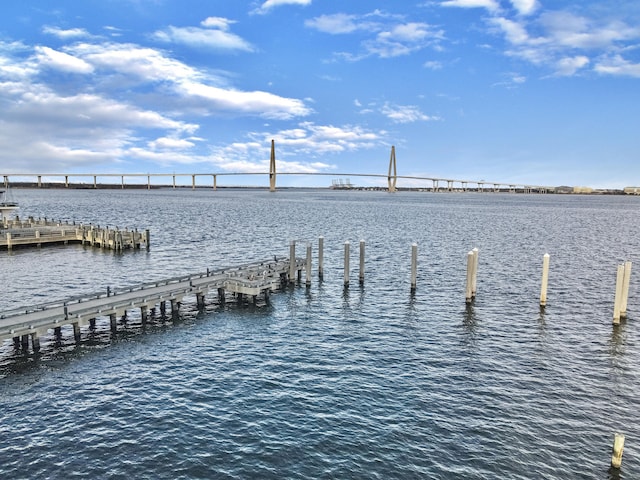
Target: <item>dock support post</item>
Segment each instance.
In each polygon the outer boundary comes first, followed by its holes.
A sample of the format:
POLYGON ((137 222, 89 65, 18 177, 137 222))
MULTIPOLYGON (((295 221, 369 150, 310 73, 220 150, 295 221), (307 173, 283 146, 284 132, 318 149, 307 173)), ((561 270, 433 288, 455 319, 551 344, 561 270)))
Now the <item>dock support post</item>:
POLYGON ((43 176, 39 175, 37 177, 37 184, 38 188, 41 188, 42 186, 42 177, 43 176))
POLYGON ((360 240, 359 247, 359 283, 361 286, 364 285, 365 275, 365 240, 360 240))
POLYGON ((93 185, 94 189, 97 189, 97 177, 95 174, 93 177, 93 185))
POLYGON ((37 333, 32 333, 31 335, 30 333, 33 352, 36 353, 40 351, 40 341, 39 337, 37 333))
POLYGON ((621 466, 623 452, 625 439, 624 434, 616 433, 614 438, 614 442, 612 452, 611 466, 614 468, 619 469, 621 466))
POLYGON ((170 302, 171 307, 171 311, 172 315, 176 315, 178 313, 179 309, 179 303, 175 300, 177 299, 171 299, 170 302))
POLYGON ((21 343, 22 349, 25 353, 26 352, 28 351, 29 339, 29 335, 27 334, 21 336, 21 343))
POLYGON ((164 300, 161 300, 160 303, 160 311, 162 316, 165 316, 166 312, 166 304, 164 300))
POLYGON ((213 177, 213 190, 216 191, 217 189, 217 175, 214 174, 213 177))
POLYGON ((290 243, 290 252, 289 259, 290 263, 289 268, 289 282, 294 284, 295 280, 296 261, 295 254, 295 250, 296 244, 295 240, 291 240, 290 243))
POLYGON ((192 190, 195 190, 196 186, 196 175, 194 174, 192 174, 192 190))
POLYGON ((473 299, 472 290, 473 276, 473 272, 474 254, 471 250, 467 254, 467 259, 466 282, 466 287, 465 298, 467 304, 471 304, 473 299))
POLYGON ((305 283, 307 288, 311 286, 311 276, 312 260, 311 255, 312 257, 312 250, 311 243, 307 243, 306 250, 306 262, 305 279, 305 283))
POLYGON ((344 244, 344 287, 347 288, 349 287, 349 263, 350 247, 350 243, 347 239, 344 244))
POLYGON ((199 292, 197 293, 196 294, 197 308, 200 310, 204 309, 205 305, 205 303, 204 294, 199 292))
POLYGON ((244 294, 242 293, 237 293, 237 303, 239 306, 243 305, 244 298, 244 294))
POLYGON ((148 251, 150 248, 150 231, 151 230, 147 229, 145 231, 145 238, 146 250, 148 251))
POLYGON ((147 190, 150 190, 151 184, 150 179, 150 175, 147 175, 147 190))
POLYGON ((550 255, 546 252, 543 257, 543 267, 541 284, 540 303, 540 307, 545 307, 546 305, 547 298, 548 276, 550 259, 550 255))
POLYGON ((13 337, 14 348, 15 350, 19 350, 20 349, 21 341, 20 337, 13 337))
POLYGON ((96 320, 95 318, 91 318, 89 321, 89 326, 90 330, 95 330, 96 328, 96 320))
POLYGON ((225 292, 224 288, 221 287, 217 289, 218 293, 218 301, 220 305, 226 304, 225 303, 226 299, 225 298, 225 292))
POLYGON ((141 317, 142 325, 146 325, 148 318, 148 307, 146 306, 142 306, 140 307, 141 313, 141 317))
POLYGON ((54 330, 54 335, 56 339, 57 340, 59 341, 61 339, 62 331, 61 327, 55 327, 54 330))
POLYGON ((80 343, 81 339, 81 331, 79 323, 75 322, 77 323, 72 323, 74 334, 74 339, 76 343, 80 343))
POLYGON ((117 318, 116 314, 110 314, 110 328, 112 333, 116 333, 117 329, 117 318))
POLYGON ((416 289, 417 279, 417 250, 418 246, 416 242, 412 244, 411 267, 411 285, 410 289, 411 293, 415 293, 416 289))
POLYGON ((9 232, 7 232, 6 235, 7 244, 7 248, 10 252, 12 249, 12 234, 9 232))
POLYGON ((323 267, 324 263, 323 254, 323 249, 324 237, 320 236, 318 240, 318 275, 320 280, 324 279, 323 278, 323 267))

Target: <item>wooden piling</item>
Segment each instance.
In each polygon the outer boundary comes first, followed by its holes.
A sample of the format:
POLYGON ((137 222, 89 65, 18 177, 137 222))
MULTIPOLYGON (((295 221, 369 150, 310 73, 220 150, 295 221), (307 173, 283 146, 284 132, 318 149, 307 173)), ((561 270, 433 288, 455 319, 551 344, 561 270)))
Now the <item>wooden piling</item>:
POLYGON ((116 333, 117 331, 117 318, 116 314, 111 314, 109 315, 110 319, 110 328, 112 333, 116 333))
POLYGON ((417 279, 417 250, 418 246, 417 243, 412 243, 411 264, 411 293, 415 293, 416 289, 417 279))
POLYGON ((624 265, 620 264, 617 268, 616 283, 615 296, 614 301, 614 305, 613 324, 617 326, 620 322, 620 313, 623 290, 624 269, 624 265))
POLYGON ((472 250, 467 253, 467 260, 466 283, 466 289, 465 296, 467 305, 468 304, 472 303, 473 297, 472 290, 473 278, 473 274, 474 254, 472 250))
POLYGON ((546 252, 543 257, 543 265, 541 285, 540 300, 540 306, 545 308, 547 300, 548 275, 549 270, 550 255, 546 252))
POLYGON ((289 282, 291 283, 295 283, 295 279, 296 265, 295 256, 296 244, 295 240, 291 240, 290 243, 290 252, 289 259, 290 263, 289 274, 289 282))
POLYGON ((324 264, 323 251, 324 237, 320 236, 318 240, 318 275, 320 280, 324 279, 323 278, 323 272, 324 264))
POLYGON ((627 318, 627 308, 630 279, 632 263, 631 261, 626 261, 624 264, 624 271, 622 287, 622 293, 620 305, 620 318, 627 318))
POLYGON ((80 343, 81 339, 81 331, 79 323, 75 322, 77 323, 72 323, 74 334, 74 339, 76 343, 80 343))
POLYGON ((473 266, 472 289, 472 297, 474 298, 476 297, 477 287, 477 282, 478 260, 478 252, 479 254, 478 248, 474 248, 472 251, 473 255, 473 266))
POLYGON ((364 284, 365 274, 365 240, 360 240, 359 247, 360 258, 358 259, 360 260, 359 265, 359 284, 362 285, 364 284))
POLYGON ((312 257, 312 250, 311 243, 307 243, 306 250, 306 260, 305 279, 305 283, 307 288, 311 286, 311 279, 312 257))
POLYGON ((345 241, 344 246, 344 287, 347 288, 349 287, 349 261, 350 243, 349 241, 345 241))
POLYGON ((624 435, 620 433, 616 433, 614 437, 614 442, 612 452, 611 466, 614 468, 619 469, 621 466, 623 452, 625 439, 624 435))

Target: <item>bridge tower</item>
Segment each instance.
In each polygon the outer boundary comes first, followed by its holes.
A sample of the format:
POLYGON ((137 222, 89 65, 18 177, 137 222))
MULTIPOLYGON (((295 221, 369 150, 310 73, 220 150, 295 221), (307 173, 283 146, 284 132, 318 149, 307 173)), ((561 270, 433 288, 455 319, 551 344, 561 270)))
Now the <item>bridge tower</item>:
POLYGON ((271 141, 270 172, 269 170, 270 192, 276 192, 276 171, 275 148, 275 144, 273 138, 271 141))
POLYGON ((395 146, 391 146, 391 151, 389 167, 388 176, 388 192, 396 192, 397 172, 396 159, 395 150, 395 146))

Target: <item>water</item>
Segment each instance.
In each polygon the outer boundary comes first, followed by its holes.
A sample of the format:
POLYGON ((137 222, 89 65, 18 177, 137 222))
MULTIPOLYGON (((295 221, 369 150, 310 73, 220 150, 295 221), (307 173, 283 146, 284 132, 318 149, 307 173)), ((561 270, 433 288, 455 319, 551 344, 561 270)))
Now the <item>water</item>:
POLYGON ((305 191, 175 190, 89 191, 19 190, 20 214, 151 229, 152 250, 117 254, 75 245, 0 253, 2 271, 0 311, 224 266, 287 255, 290 238, 312 241, 325 237, 325 280, 308 288, 294 287, 273 296, 271 305, 245 308, 208 306, 202 314, 189 299, 177 321, 155 319, 143 334, 136 311, 112 338, 106 320, 77 347, 68 329, 60 342, 45 338, 40 356, 16 354, 8 341, 0 350, 0 475, 4 478, 150 478, 154 479, 339 478, 462 478, 466 479, 595 478, 639 478, 640 424, 638 276, 632 273, 628 320, 616 329, 611 326, 616 265, 627 259, 638 263, 638 198, 623 197, 305 191), (478 298, 470 309, 464 303, 466 251, 479 247, 478 298), (551 253, 548 307, 541 314, 538 304, 542 254, 551 253), (616 430, 627 435, 622 470, 609 472, 610 452, 616 430), (411 245, 419 243, 418 289, 413 298, 409 292, 411 245), (351 288, 343 290, 343 241, 352 241, 351 288), (358 286, 358 241, 366 238, 366 280, 363 289, 358 286))

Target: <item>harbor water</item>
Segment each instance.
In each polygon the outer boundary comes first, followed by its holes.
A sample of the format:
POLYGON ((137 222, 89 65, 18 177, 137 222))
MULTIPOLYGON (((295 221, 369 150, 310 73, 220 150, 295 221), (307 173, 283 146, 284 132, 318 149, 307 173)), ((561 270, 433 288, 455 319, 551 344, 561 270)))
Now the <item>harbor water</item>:
POLYGON ((168 189, 94 190, 38 189, 13 190, 21 215, 150 230, 151 250, 116 252, 75 245, 0 252, 0 312, 214 269, 289 255, 289 242, 295 238, 301 258, 309 241, 314 254, 312 284, 289 287, 256 306, 215 305, 210 297, 205 311, 198 312, 195 299, 186 298, 178 318, 155 318, 143 329, 136 311, 111 335, 108 319, 99 319, 97 331, 83 330, 79 346, 65 328, 61 339, 45 336, 39 354, 17 352, 9 340, 0 347, 0 478, 181 479, 304 479, 316 478, 409 479, 632 479, 640 477, 640 271, 632 272, 627 319, 615 328, 612 323, 617 264, 630 260, 640 269, 639 197, 520 194, 334 191, 328 190, 168 189), (473 247, 479 248, 478 291, 473 305, 465 305, 466 256, 473 247), (547 309, 538 307, 543 254, 551 254, 547 309), (627 436, 621 470, 610 470, 611 449, 616 431, 627 436), (351 241, 351 286, 343 288, 344 241, 351 241), (411 244, 418 243, 417 290, 410 294, 411 244), (366 240, 365 282, 358 284, 358 241, 366 240), (324 280, 317 279, 318 237, 324 237, 324 280))

